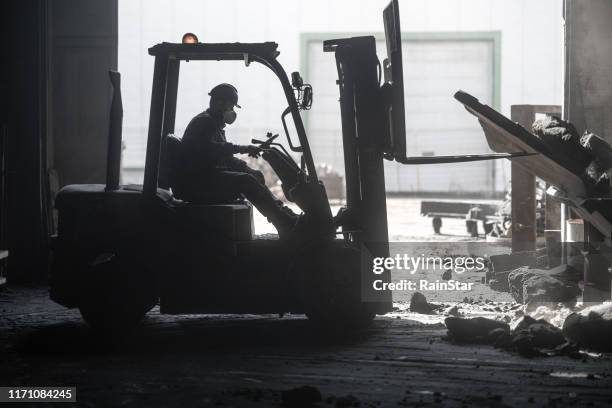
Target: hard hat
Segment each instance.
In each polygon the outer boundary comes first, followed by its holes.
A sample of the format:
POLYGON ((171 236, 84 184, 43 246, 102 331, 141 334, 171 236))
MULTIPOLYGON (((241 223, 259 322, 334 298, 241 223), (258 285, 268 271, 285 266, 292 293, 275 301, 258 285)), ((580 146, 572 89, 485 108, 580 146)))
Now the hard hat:
POLYGON ((213 88, 208 94, 212 97, 218 98, 232 102, 236 107, 241 108, 238 104, 238 92, 236 88, 232 85, 227 83, 221 83, 213 88))

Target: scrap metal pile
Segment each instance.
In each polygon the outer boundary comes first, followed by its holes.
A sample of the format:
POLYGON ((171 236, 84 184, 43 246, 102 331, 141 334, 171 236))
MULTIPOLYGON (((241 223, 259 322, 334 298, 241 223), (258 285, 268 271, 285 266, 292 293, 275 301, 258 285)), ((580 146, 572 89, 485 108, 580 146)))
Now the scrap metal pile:
POLYGON ((543 119, 537 120, 533 123, 532 132, 553 152, 552 156, 565 167, 577 175, 584 181, 588 194, 592 196, 604 196, 610 194, 610 170, 612 166, 612 147, 601 137, 587 130, 581 136, 572 124, 554 116, 548 116, 543 119))
MULTIPOLYGON (((588 195, 594 197, 608 196, 611 191, 610 180, 612 165, 612 147, 604 139, 586 129, 581 136, 574 125, 555 116, 547 116, 535 121, 532 126, 532 132, 537 137, 549 148, 554 158, 583 181, 588 195)), ((511 193, 509 190, 497 213, 498 217, 493 224, 489 234, 494 237, 510 237, 512 232, 511 215, 511 193)), ((546 183, 539 179, 536 185, 536 213, 537 231, 540 235, 544 230, 544 216, 546 183)))

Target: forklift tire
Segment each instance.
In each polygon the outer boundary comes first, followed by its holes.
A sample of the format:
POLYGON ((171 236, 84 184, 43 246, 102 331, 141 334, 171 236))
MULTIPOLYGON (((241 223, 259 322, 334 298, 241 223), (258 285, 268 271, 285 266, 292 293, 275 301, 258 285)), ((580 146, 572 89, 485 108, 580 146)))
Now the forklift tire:
POLYGON ((157 299, 155 287, 151 282, 152 278, 136 273, 138 267, 132 262, 122 261, 114 254, 102 254, 89 264, 88 275, 83 283, 82 294, 79 304, 79 309, 83 318, 93 329, 106 339, 119 339, 131 332, 151 309, 156 305, 157 299))
POLYGON ((370 325, 376 314, 373 303, 361 301, 361 284, 360 253, 357 249, 346 244, 334 241, 326 243, 322 243, 304 252, 297 259, 295 271, 299 277, 300 286, 299 291, 307 317, 316 328, 323 330, 329 334, 340 333, 364 328, 370 325))
POLYGON ((442 223, 442 219, 439 217, 435 217, 432 219, 432 223, 433 229, 435 234, 439 235, 441 230, 442 223))

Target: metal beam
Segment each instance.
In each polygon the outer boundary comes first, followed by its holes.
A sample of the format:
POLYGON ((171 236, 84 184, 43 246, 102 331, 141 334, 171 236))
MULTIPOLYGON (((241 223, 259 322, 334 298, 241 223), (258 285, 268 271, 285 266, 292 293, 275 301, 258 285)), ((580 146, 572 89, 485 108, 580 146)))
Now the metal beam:
POLYGON ((162 137, 164 107, 168 65, 168 59, 166 54, 156 56, 154 70, 148 133, 145 167, 143 189, 144 196, 154 197, 157 192, 158 171, 159 167, 160 151, 162 137))
POLYGON ((163 125, 161 137, 160 155, 158 185, 160 188, 169 189, 168 167, 166 149, 166 138, 169 133, 174 133, 177 101, 177 96, 180 64, 180 60, 170 59, 168 65, 163 120, 163 125))

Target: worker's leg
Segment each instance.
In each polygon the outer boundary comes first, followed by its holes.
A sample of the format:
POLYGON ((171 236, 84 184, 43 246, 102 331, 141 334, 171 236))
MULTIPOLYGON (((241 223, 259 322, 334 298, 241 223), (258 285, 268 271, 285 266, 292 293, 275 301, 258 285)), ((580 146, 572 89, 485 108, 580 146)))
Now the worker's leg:
POLYGON ((256 179, 254 175, 241 172, 226 172, 220 172, 218 181, 232 190, 240 193, 246 197, 261 213, 267 217, 274 214, 279 208, 283 206, 282 202, 276 198, 266 186, 256 179))
POLYGON ((270 190, 253 175, 247 173, 237 172, 229 172, 225 171, 219 173, 215 180, 215 184, 220 188, 230 189, 243 195, 279 230, 279 233, 285 232, 293 226, 296 220, 295 215, 291 210, 284 206, 282 202, 275 197, 270 190))
POLYGON ((265 179, 263 174, 261 171, 253 169, 249 167, 247 167, 247 169, 246 173, 251 175, 261 184, 265 186, 265 179))
POLYGON ((253 175, 261 184, 265 185, 265 179, 262 172, 249 167, 245 161, 236 158, 232 158, 230 162, 229 171, 232 172, 243 173, 247 173, 253 175))

